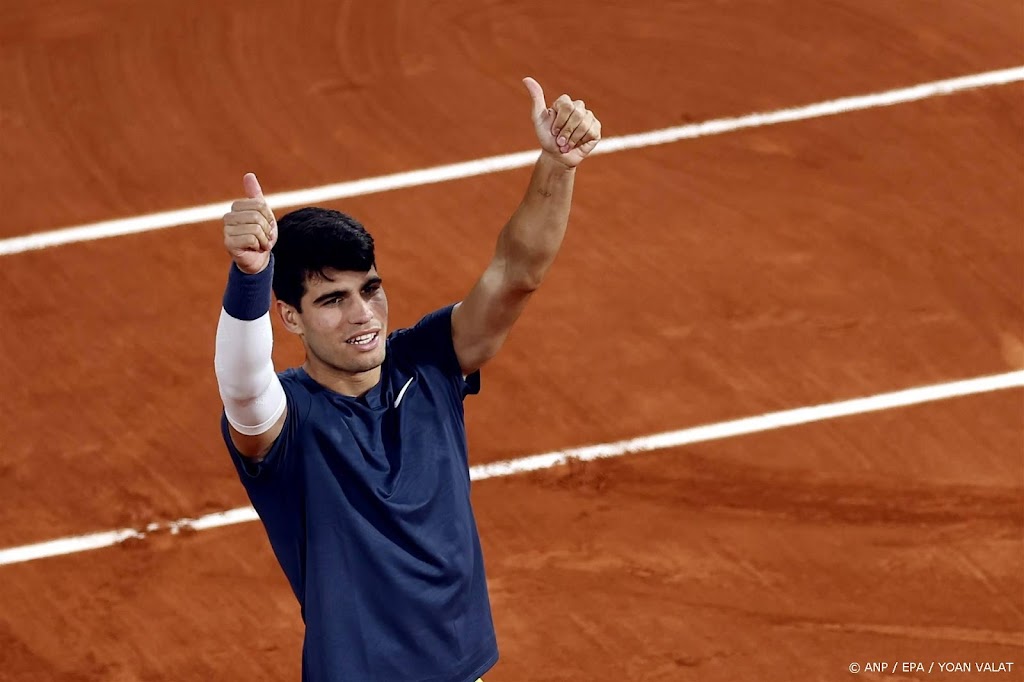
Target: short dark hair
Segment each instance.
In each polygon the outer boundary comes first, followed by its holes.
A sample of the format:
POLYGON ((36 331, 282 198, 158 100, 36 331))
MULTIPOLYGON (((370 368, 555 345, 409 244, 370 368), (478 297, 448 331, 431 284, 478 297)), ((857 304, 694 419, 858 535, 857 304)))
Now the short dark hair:
POLYGON ((275 265, 273 280, 273 290, 278 299, 293 306, 301 312, 301 299, 306 290, 306 281, 313 276, 324 277, 325 269, 365 272, 375 265, 373 238, 356 219, 339 211, 309 206, 292 212, 278 219, 278 238, 273 250, 275 265))

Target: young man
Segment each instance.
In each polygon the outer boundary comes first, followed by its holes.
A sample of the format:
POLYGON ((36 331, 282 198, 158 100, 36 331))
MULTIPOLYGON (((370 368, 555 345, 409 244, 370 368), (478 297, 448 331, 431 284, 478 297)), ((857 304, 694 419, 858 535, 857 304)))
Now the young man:
POLYGON ((597 145, 602 127, 583 102, 562 95, 548 108, 540 85, 529 77, 523 80, 533 100, 532 120, 542 149, 523 201, 500 234, 492 261, 463 301, 429 314, 412 327, 388 334, 388 303, 375 263, 373 239, 354 219, 336 211, 306 207, 276 221, 253 174, 244 177, 247 199, 235 202, 224 219, 225 247, 233 259, 216 338, 216 371, 224 408, 222 433, 244 486, 265 527, 269 540, 298 600, 306 628, 302 659, 303 680, 311 682, 473 682, 495 664, 498 656, 477 531, 471 508, 463 398, 479 391, 479 369, 494 356, 555 258, 567 226, 576 167, 597 145), (307 355, 304 365, 276 374, 272 365, 271 289, 284 327, 301 338, 307 355))

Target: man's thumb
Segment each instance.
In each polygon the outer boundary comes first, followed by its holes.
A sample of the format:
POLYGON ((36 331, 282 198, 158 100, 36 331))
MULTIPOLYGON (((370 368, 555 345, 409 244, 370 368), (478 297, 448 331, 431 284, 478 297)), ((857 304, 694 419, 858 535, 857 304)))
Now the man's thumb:
POLYGON ((531 95, 533 108, 533 115, 535 119, 539 119, 543 114, 547 106, 545 101, 543 89, 537 81, 531 77, 527 77, 522 80, 525 86, 531 95))
POLYGON ((247 173, 243 178, 243 184, 247 198, 257 199, 263 198, 263 193, 259 181, 254 173, 247 173))

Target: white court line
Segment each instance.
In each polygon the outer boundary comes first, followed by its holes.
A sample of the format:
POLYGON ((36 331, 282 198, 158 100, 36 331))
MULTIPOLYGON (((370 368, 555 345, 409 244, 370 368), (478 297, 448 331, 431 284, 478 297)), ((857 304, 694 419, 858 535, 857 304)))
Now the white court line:
MULTIPOLYGON (((765 113, 756 113, 734 118, 726 118, 635 134, 605 138, 594 152, 603 154, 657 145, 744 129, 827 116, 925 99, 971 89, 1008 84, 1024 80, 1024 67, 1014 67, 872 94, 849 97, 765 113)), ((325 202, 356 196, 436 183, 529 166, 535 162, 538 152, 532 150, 418 170, 267 195, 267 201, 276 210, 325 202)), ((217 220, 227 211, 229 202, 220 202, 196 207, 64 228, 0 240, 0 256, 74 243, 217 220)))
MULTIPOLYGON (((544 469, 564 464, 573 459, 588 461, 676 447, 853 415, 1005 389, 1024 387, 1024 370, 915 388, 856 399, 782 411, 752 417, 657 434, 610 443, 586 446, 475 466, 470 469, 471 479, 475 481, 544 469)), ((206 515, 195 519, 181 519, 172 522, 152 523, 143 529, 124 529, 64 538, 0 550, 0 565, 12 564, 86 551, 116 545, 130 538, 143 539, 148 533, 166 531, 176 535, 182 529, 197 531, 258 520, 255 509, 249 506, 206 515)))

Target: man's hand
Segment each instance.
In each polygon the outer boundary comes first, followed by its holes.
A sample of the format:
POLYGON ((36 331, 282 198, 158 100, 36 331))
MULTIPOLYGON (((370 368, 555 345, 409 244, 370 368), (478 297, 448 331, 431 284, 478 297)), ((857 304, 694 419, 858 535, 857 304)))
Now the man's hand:
POLYGON ((559 162, 570 168, 575 168, 590 154, 597 145, 601 137, 601 124, 591 111, 586 108, 582 100, 572 100, 567 94, 563 94, 554 101, 549 109, 546 104, 543 90, 534 78, 526 77, 523 81, 532 98, 533 107, 532 115, 538 139, 544 152, 559 162))
POLYGON ((231 207, 231 211, 223 217, 225 247, 240 270, 248 274, 255 274, 261 272, 269 262, 271 250, 277 240, 277 225, 275 217, 265 201, 259 182, 254 174, 248 173, 242 178, 247 199, 235 201, 231 207))

